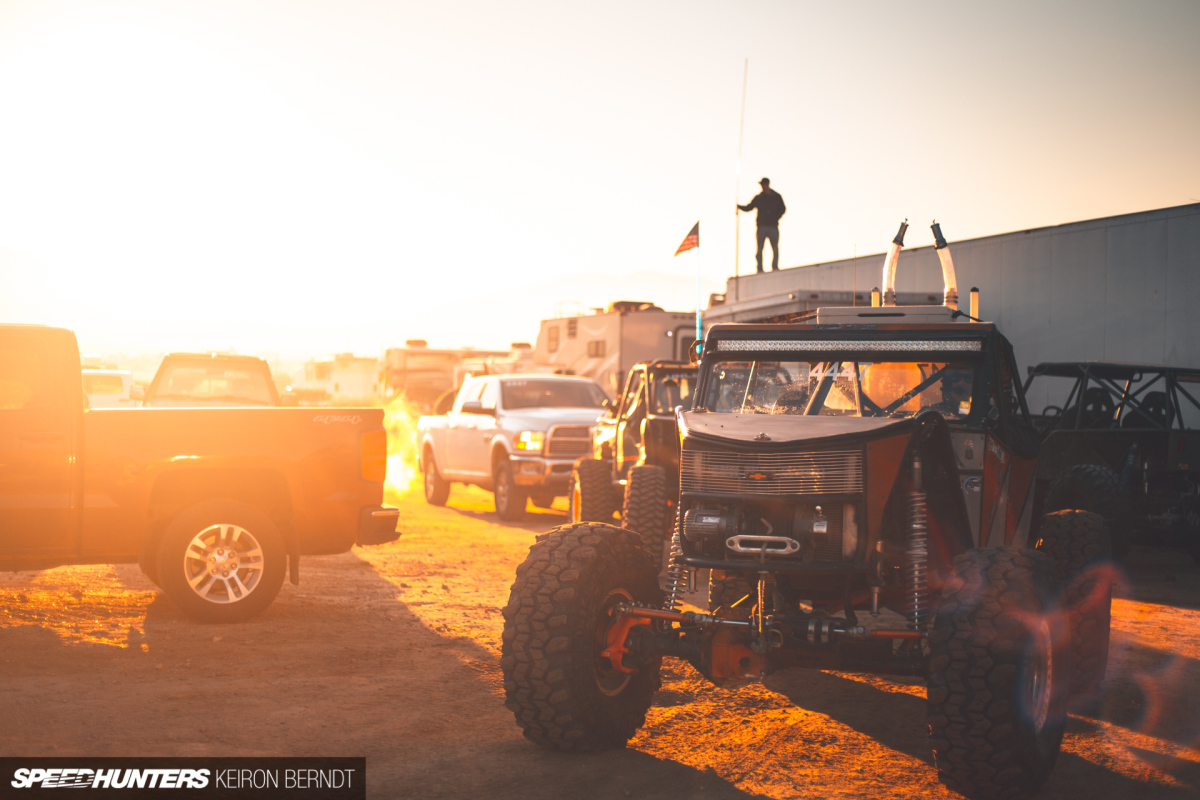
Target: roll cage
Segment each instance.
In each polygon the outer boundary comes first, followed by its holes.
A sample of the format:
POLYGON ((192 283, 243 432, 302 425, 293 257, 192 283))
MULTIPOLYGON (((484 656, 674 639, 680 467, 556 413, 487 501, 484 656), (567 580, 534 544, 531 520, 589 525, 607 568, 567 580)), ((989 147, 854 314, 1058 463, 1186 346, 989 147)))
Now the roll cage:
POLYGON ((1044 429, 1110 429, 1121 428, 1171 430, 1188 430, 1185 411, 1200 415, 1200 369, 1096 361, 1092 362, 1048 362, 1029 367, 1023 391, 1027 394, 1037 378, 1052 377, 1073 379, 1075 382, 1062 406, 1048 405, 1039 416, 1044 420, 1044 429), (1058 410, 1056 414, 1045 414, 1050 409, 1058 410), (1190 390, 1182 384, 1195 384, 1190 390))

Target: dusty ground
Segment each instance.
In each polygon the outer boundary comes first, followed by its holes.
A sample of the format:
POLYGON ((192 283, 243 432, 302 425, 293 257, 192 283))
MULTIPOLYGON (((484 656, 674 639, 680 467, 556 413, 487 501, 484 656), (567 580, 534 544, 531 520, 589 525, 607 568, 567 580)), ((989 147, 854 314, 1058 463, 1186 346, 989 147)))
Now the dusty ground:
MULTIPOLYGON (((670 666, 647 725, 626 750, 585 757, 545 752, 524 740, 503 703, 498 659, 501 613, 514 571, 537 533, 565 521, 563 509, 533 512, 522 526, 498 524, 487 493, 455 486, 448 508, 430 508, 414 493, 391 499, 403 509, 402 538, 392 545, 302 561, 300 586, 286 586, 264 616, 246 625, 212 626, 187 622, 132 566, 73 568, 0 575, 0 755, 366 755, 371 797, 535 798, 954 797, 937 784, 924 736, 924 685, 814 671, 773 676, 764 685, 731 692, 712 688, 685 665, 670 666)), ((1184 555, 1164 550, 1136 550, 1130 581, 1114 605, 1111 688, 1097 717, 1072 717, 1058 767, 1041 796, 1056 798, 1195 798, 1200 790, 1200 573, 1184 555)))

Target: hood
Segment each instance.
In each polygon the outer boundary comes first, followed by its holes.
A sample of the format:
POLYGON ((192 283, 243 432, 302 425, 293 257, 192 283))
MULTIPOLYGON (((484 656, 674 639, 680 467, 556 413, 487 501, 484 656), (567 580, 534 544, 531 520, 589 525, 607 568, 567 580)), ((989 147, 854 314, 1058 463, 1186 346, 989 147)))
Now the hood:
POLYGON ((572 425, 593 426, 605 411, 601 408, 551 407, 539 407, 503 411, 504 425, 512 430, 519 427, 535 430, 547 430, 554 425, 572 425))
POLYGON ((882 417, 733 414, 696 411, 682 411, 679 416, 681 435, 703 439, 718 439, 766 447, 865 434, 872 438, 911 430, 914 426, 916 418, 897 419, 882 417), (756 438, 764 434, 770 438, 764 439, 756 438))

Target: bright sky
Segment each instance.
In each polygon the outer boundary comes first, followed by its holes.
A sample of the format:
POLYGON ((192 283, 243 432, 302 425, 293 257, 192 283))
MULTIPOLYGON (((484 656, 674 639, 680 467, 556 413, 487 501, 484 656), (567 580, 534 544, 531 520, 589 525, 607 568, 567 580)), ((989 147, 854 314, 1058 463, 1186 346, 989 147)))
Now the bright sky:
MULTIPOLYGON (((0 0, 0 321, 46 322, 74 328, 91 351, 220 348, 305 355, 351 350, 368 355, 415 335, 439 345, 499 346, 533 336, 556 299, 598 306, 614 299, 650 299, 683 311, 694 307, 697 262, 710 291, 734 271, 735 193, 744 59, 749 67, 739 201, 748 202, 765 174, 789 204, 781 226, 782 263, 790 266, 882 251, 904 216, 915 222, 909 246, 927 245, 927 220, 936 216, 950 240, 1200 201, 1200 2, 1178 2, 644 2, 321 0, 0 0), (697 218, 701 221, 701 257, 671 255, 697 218), (676 278, 657 297, 639 295, 645 271, 676 278)), ((753 219, 742 215, 740 264, 753 270, 753 219)))

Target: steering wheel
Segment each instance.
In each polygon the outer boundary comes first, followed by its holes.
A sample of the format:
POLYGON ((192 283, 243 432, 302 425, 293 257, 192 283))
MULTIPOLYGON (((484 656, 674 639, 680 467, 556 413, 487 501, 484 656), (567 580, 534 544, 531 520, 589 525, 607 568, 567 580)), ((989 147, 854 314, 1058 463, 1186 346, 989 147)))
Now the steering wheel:
POLYGON ((1064 410, 1063 408, 1055 405, 1048 405, 1041 411, 1041 416, 1050 416, 1057 417, 1062 415, 1064 410), (1053 410, 1054 414, 1049 413, 1053 410))

